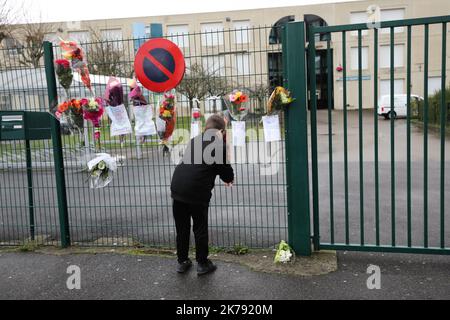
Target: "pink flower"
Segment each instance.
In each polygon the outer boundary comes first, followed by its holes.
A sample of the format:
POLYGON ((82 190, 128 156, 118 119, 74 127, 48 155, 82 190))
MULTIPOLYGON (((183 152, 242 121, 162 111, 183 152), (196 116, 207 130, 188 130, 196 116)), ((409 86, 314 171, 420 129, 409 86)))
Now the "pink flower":
POLYGON ((229 96, 231 102, 235 102, 236 100, 236 96, 232 94, 229 96))
POLYGON ((89 100, 85 98, 84 98, 80 100, 81 105, 84 106, 88 105, 89 104, 89 100))

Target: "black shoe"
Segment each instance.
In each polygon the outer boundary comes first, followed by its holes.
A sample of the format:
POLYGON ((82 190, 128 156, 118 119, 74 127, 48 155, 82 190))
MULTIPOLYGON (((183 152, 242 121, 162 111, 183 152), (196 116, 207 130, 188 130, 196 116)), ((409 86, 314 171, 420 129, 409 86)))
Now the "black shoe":
POLYGON ((181 274, 186 273, 192 266, 192 261, 189 259, 183 262, 184 263, 179 263, 177 267, 177 272, 181 274))
POLYGON ((216 271, 217 267, 209 260, 208 259, 206 263, 198 264, 197 271, 198 276, 202 276, 213 272, 216 271))

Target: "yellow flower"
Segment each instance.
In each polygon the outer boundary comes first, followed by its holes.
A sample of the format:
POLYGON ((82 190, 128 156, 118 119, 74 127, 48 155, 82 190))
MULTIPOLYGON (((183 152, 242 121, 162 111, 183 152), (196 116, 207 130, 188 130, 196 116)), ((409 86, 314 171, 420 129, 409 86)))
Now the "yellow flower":
POLYGON ((172 115, 170 111, 169 110, 165 110, 163 113, 163 117, 168 118, 170 118, 172 115))

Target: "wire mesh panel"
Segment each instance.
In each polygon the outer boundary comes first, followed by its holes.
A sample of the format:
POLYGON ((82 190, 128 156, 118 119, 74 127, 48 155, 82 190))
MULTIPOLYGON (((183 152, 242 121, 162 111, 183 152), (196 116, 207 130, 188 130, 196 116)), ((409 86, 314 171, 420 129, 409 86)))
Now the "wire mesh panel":
MULTIPOLYGON (((172 174, 190 138, 191 108, 201 108, 203 126, 207 117, 215 113, 227 114, 224 99, 234 89, 246 89, 250 97, 250 111, 245 120, 247 131, 246 146, 232 148, 231 160, 236 176, 235 186, 230 190, 217 180, 210 209, 210 241, 213 246, 227 247, 237 245, 253 247, 269 247, 287 238, 287 207, 285 173, 284 141, 265 143, 261 118, 266 112, 267 101, 273 87, 282 83, 281 43, 270 26, 252 28, 172 35, 165 37, 178 45, 184 54, 187 67, 185 78, 175 91, 177 112, 176 129, 170 142, 170 154, 164 153, 158 135, 147 137, 144 142, 133 133, 120 137, 111 136, 111 122, 106 114, 101 119, 100 139, 95 141, 93 124, 79 116, 74 119, 76 126, 69 127, 62 122, 63 148, 70 229, 73 244, 83 245, 128 246, 138 245, 175 246, 175 236, 170 188, 172 174), (100 153, 109 153, 120 165, 110 185, 102 189, 89 189, 87 162, 100 153)), ((0 243, 14 244, 32 237, 30 209, 34 211, 34 235, 43 235, 41 243, 50 244, 59 239, 52 145, 51 141, 31 142, 33 203, 29 202, 27 179, 26 150, 24 141, 2 142, 0 164, 1 186, 0 243)), ((126 81, 134 76, 134 59, 138 48, 149 39, 135 39, 111 41, 102 40, 79 44, 85 52, 91 75, 92 93, 88 90, 76 72, 70 90, 65 90, 58 85, 58 102, 50 109, 48 100, 45 70, 42 66, 32 68, 20 66, 6 50, 3 59, 2 84, 5 94, 10 96, 0 109, 31 110, 49 110, 54 114, 56 104, 72 99, 103 97, 110 75, 115 77, 123 84, 125 108, 134 128, 135 119, 128 95, 130 91, 126 81), (11 103, 15 99, 19 99, 19 103, 11 103)), ((145 97, 153 109, 154 116, 158 118, 162 95, 144 90, 145 97)), ((53 45, 54 60, 62 57, 61 47, 53 45)))

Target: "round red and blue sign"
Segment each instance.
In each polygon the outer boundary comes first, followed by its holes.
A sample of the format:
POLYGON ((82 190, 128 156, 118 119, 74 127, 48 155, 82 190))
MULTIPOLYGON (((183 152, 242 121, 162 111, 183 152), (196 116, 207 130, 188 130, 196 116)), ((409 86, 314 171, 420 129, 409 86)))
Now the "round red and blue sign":
POLYGON ((166 39, 160 38, 155 39, 151 39, 141 46, 136 55, 134 66, 136 75, 137 78, 144 87, 151 91, 160 93, 168 91, 177 87, 184 77, 186 65, 183 54, 176 44, 166 39))

